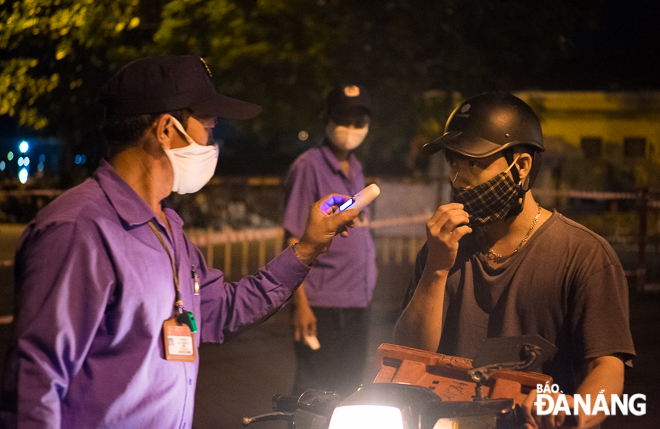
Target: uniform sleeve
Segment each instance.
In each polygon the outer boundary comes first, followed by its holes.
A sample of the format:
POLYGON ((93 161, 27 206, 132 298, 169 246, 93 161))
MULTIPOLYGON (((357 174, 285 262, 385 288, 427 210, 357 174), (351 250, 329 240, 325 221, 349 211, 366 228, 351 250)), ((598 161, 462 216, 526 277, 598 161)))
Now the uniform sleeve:
POLYGON ((16 257, 17 310, 16 321, 16 345, 9 360, 14 367, 18 407, 18 420, 24 428, 59 428, 61 424, 61 402, 67 393, 70 380, 83 368, 83 364, 110 297, 113 284, 108 275, 112 271, 109 260, 100 253, 104 247, 94 230, 77 224, 65 222, 52 225, 25 235, 16 257))
POLYGON ((574 334, 585 359, 617 354, 624 355, 624 359, 629 366, 635 354, 629 323, 628 287, 624 272, 613 250, 606 248, 598 252, 593 252, 591 260, 585 264, 584 269, 579 272, 573 286, 573 292, 570 296, 571 304, 571 321, 574 334))
POLYGON ((221 270, 208 268, 199 250, 195 246, 191 245, 194 250, 191 259, 199 268, 201 307, 201 341, 221 343, 260 322, 271 315, 289 300, 293 292, 303 281, 310 269, 297 258, 292 248, 288 247, 255 274, 246 277, 234 283, 225 282, 221 270))
POLYGON ((309 208, 323 196, 319 194, 317 179, 313 166, 304 156, 296 160, 289 171, 286 180, 286 204, 283 225, 284 229, 293 236, 300 238, 304 231, 306 224, 309 208))

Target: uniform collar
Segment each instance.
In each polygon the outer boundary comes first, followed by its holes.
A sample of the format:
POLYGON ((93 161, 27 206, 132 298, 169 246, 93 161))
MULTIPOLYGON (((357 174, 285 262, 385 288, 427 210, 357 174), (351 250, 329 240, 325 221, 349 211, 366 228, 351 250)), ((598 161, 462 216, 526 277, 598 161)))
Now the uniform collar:
MULTIPOLYGON (((334 154, 329 146, 331 143, 324 139, 324 143, 319 147, 324 158, 328 164, 335 173, 340 173, 344 174, 342 169, 340 163, 334 154)), ((353 153, 349 154, 349 169, 350 177, 354 177, 357 175, 362 173, 362 166, 353 153)))
MULTIPOLYGON (((151 209, 127 183, 120 177, 119 177, 110 163, 103 159, 94 174, 94 178, 102 189, 122 220, 131 226, 137 226, 145 224, 154 219, 162 226, 162 222, 151 209)), ((162 200, 161 203, 163 210, 169 221, 182 227, 184 222, 172 208, 166 200, 162 200)))

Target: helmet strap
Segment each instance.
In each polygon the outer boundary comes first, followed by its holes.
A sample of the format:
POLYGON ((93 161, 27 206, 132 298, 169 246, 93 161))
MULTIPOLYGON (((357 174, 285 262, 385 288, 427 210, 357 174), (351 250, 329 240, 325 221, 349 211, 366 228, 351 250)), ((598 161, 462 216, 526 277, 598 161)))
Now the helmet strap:
POLYGON ((511 172, 515 183, 520 183, 520 177, 518 169, 518 165, 514 163, 517 161, 518 157, 514 159, 514 154, 513 149, 506 149, 503 154, 511 172))
POLYGON ((527 177, 524 184, 520 183, 521 182, 517 164, 515 164, 519 157, 519 156, 514 159, 514 153, 512 148, 506 150, 502 153, 509 166, 508 172, 510 170, 512 174, 514 182, 516 183, 517 191, 518 204, 514 204, 511 208, 506 217, 516 216, 521 213, 524 205, 524 199, 528 188, 526 186, 529 182, 527 177))
MULTIPOLYGON (((542 156, 541 152, 537 150, 532 150, 532 165, 531 169, 523 183, 520 184, 523 191, 528 191, 532 186, 542 163, 542 156)), ((508 148, 502 153, 509 166, 514 160, 514 155, 513 148, 508 148)), ((517 164, 511 170, 513 178, 516 183, 520 183, 520 178, 517 164)))

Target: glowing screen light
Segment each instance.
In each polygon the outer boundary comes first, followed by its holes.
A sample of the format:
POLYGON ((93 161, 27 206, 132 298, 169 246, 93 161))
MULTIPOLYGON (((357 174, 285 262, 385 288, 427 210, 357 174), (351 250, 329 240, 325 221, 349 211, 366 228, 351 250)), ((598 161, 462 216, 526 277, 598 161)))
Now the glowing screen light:
POLYGON ((27 182, 29 174, 27 168, 23 168, 19 171, 18 175, 19 181, 23 184, 25 184, 27 182))
POLYGON ((400 409, 396 407, 376 405, 348 405, 335 408, 329 424, 329 429, 362 429, 367 428, 390 429, 403 429, 403 417, 400 409))
POLYGON ((26 153, 29 148, 29 145, 27 141, 22 141, 19 145, 19 149, 21 153, 26 153))

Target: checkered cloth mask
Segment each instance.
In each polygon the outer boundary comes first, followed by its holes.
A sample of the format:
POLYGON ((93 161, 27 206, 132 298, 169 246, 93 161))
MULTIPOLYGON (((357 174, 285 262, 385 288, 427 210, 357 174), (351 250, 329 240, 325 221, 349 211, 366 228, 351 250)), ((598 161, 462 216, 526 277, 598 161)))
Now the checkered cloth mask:
POLYGON ((505 171, 484 183, 473 188, 463 189, 457 189, 452 187, 452 192, 455 202, 463 204, 465 210, 469 215, 471 227, 486 225, 505 218, 512 208, 520 209, 520 198, 522 194, 522 190, 505 171))

